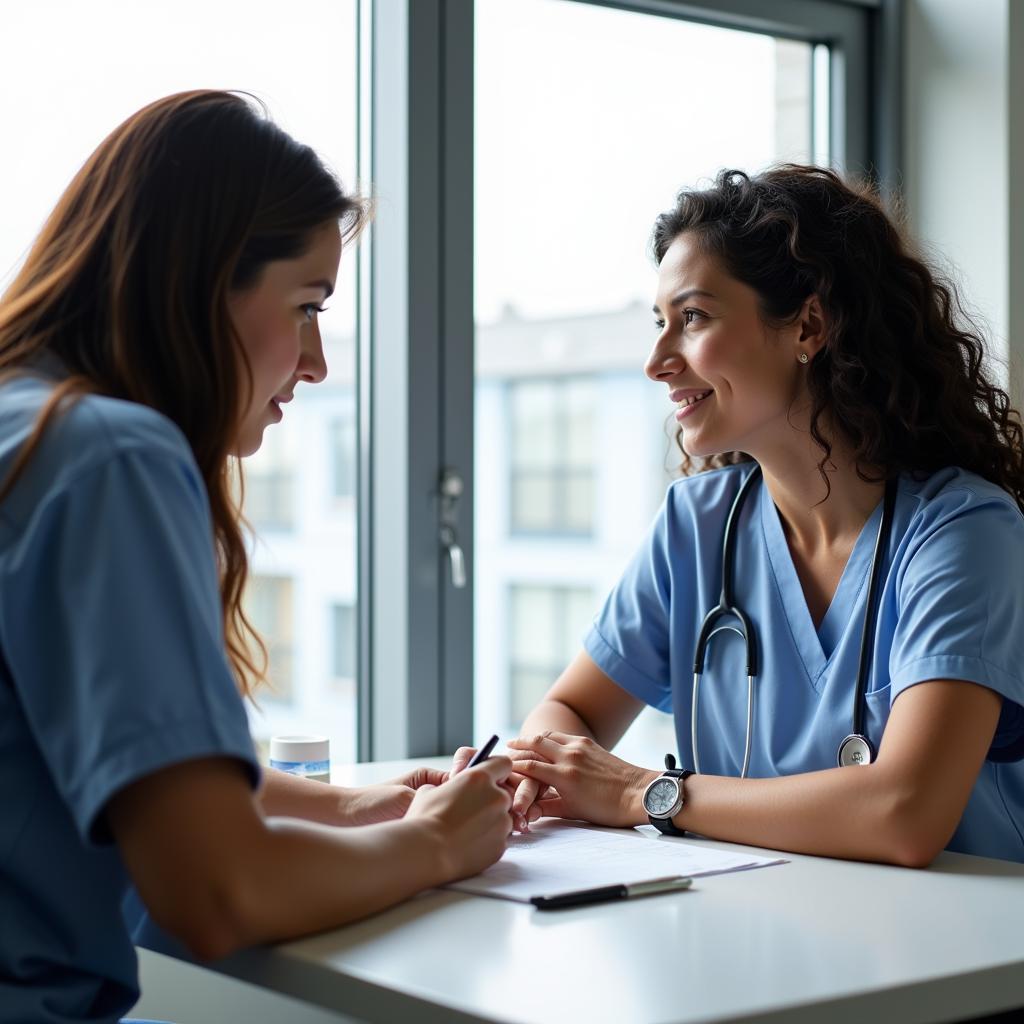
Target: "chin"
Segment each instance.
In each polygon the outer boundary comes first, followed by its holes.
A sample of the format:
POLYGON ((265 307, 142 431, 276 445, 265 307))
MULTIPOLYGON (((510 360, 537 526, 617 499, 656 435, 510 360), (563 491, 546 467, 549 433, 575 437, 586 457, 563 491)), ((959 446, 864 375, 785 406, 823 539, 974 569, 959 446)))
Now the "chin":
POLYGON ((235 453, 237 457, 244 458, 252 455, 261 448, 263 437, 261 430, 257 434, 240 437, 236 449, 235 453))
POLYGON ((683 448, 687 455, 692 458, 708 458, 722 453, 723 448, 697 440, 690 440, 683 437, 683 448))

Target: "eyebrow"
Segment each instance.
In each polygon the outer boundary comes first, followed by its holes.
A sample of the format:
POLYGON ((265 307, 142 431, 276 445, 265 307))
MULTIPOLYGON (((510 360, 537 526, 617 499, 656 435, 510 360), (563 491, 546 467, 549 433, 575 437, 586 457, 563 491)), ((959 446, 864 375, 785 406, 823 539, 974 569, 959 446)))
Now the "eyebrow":
POLYGON ((325 299, 330 297, 334 291, 334 287, 326 278, 305 284, 303 287, 312 289, 315 288, 322 288, 325 293, 325 299))
MULTIPOLYGON (((708 291, 696 288, 692 288, 678 292, 670 301, 669 305, 674 308, 694 296, 701 296, 714 299, 714 295, 708 291)), ((661 312, 656 302, 652 308, 655 315, 661 312)))

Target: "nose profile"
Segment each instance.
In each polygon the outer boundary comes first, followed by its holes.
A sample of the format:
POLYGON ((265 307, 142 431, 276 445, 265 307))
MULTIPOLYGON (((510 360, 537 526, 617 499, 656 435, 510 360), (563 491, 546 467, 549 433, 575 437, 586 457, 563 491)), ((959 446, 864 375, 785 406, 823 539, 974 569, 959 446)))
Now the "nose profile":
POLYGON ((302 347, 297 372, 298 379, 311 383, 320 383, 326 378, 328 370, 324 354, 321 334, 318 321, 313 323, 312 330, 308 331, 306 343, 302 347))
POLYGON ((657 382, 666 381, 678 375, 685 367, 685 362, 679 349, 673 345, 666 329, 658 338, 644 367, 644 373, 650 379, 657 382))

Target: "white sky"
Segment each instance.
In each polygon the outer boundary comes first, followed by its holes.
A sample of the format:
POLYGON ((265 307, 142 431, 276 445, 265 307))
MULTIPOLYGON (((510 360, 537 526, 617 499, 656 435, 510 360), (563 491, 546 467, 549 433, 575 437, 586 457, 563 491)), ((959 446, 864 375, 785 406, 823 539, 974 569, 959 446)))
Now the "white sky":
MULTIPOLYGON (((0 137, 4 140, 0 176, 0 289, 7 282, 62 191, 87 156, 121 120, 150 101, 176 91, 204 87, 245 89, 261 97, 278 123, 301 141, 312 145, 349 186, 355 183, 355 0, 304 0, 295 6, 271 0, 34 0, 5 6, 3 34, 0 40, 0 137)), ((330 326, 337 329, 355 317, 350 303, 339 302, 330 326)))
POLYGON ((506 301, 528 316, 620 308, 632 300, 653 301, 654 271, 645 251, 655 215, 671 206, 677 190, 728 165, 751 170, 774 160, 775 100, 774 42, 772 38, 560 0, 478 0, 477 35, 476 291, 478 320, 491 320, 506 301))
MULTIPOLYGON (((774 43, 765 37, 557 0, 477 0, 477 318, 492 321, 506 303, 533 317, 618 307, 653 294, 653 271, 645 252, 655 214, 670 205, 677 189, 728 164, 754 169, 774 158, 774 43)), ((58 196, 86 156, 121 119, 159 95, 200 86, 243 88, 262 96, 281 125, 320 152, 348 184, 355 183, 355 0, 305 0, 296 7, 269 0, 37 0, 8 6, 0 49, 0 131, 4 140, 0 177, 0 286, 6 283, 58 196)), ((326 328, 348 331, 352 320, 352 303, 341 289, 326 328)))

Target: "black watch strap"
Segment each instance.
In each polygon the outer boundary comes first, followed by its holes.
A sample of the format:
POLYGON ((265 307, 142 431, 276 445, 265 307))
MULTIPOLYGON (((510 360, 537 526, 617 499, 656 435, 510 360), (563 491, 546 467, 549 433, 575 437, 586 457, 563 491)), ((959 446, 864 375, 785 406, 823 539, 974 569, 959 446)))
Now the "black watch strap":
MULTIPOLYGON (((676 758, 671 754, 666 754, 665 759, 665 770, 662 775, 677 778, 681 783, 695 773, 693 771, 676 767, 676 758)), ((659 819, 649 815, 649 822, 662 833, 666 835, 677 836, 686 836, 686 832, 674 825, 671 819, 659 819)))
POLYGON ((686 831, 675 826, 671 819, 659 819, 649 816, 650 823, 662 833, 666 835, 675 836, 687 836, 686 831))

